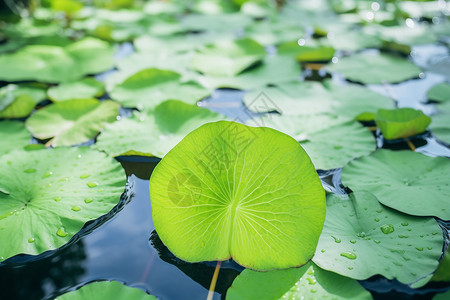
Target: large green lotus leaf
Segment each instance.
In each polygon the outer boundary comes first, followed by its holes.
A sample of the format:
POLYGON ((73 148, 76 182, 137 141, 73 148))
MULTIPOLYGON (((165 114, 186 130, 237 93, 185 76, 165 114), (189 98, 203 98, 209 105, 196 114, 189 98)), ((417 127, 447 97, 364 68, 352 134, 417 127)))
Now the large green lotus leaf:
POLYGON ((278 53, 281 55, 292 55, 299 61, 305 62, 316 61, 327 61, 331 60, 334 55, 335 49, 326 43, 320 42, 313 40, 308 40, 306 41, 301 39, 301 40, 293 42, 289 42, 281 44, 278 49, 278 53))
POLYGON ((154 224, 160 238, 170 251, 180 258, 189 262, 224 260, 232 258, 241 265, 258 270, 281 269, 305 264, 312 256, 323 225, 325 209, 324 191, 313 165, 306 153, 294 139, 273 129, 249 127, 235 122, 220 121, 206 124, 191 132, 161 160, 153 172, 150 181, 150 191, 154 224))
POLYGON ((27 39, 31 38, 47 36, 52 36, 56 35, 61 32, 61 27, 55 22, 50 22, 37 20, 33 18, 21 18, 19 22, 15 23, 6 23, 3 29, 4 35, 13 39, 17 40, 23 38, 27 39))
POLYGON ((449 102, 445 102, 437 104, 436 105, 437 110, 444 113, 450 113, 450 100, 449 102))
POLYGON ((424 132, 430 123, 431 122, 431 118, 425 115, 422 111, 409 108, 396 108, 398 109, 389 110, 381 109, 377 112, 375 120, 377 126, 381 131, 385 139, 390 140, 401 138, 406 138, 424 132))
POLYGON ((213 14, 209 15, 193 14, 186 15, 181 21, 181 27, 187 30, 192 31, 205 31, 216 32, 220 35, 227 31, 232 32, 244 28, 253 22, 252 18, 243 14, 239 13, 229 13, 227 14, 213 14))
POLYGON ((359 82, 366 84, 379 84, 384 82, 391 83, 400 82, 411 78, 418 77, 422 70, 406 59, 386 54, 368 53, 359 53, 351 56, 342 58, 335 64, 330 64, 326 67, 328 71, 342 73, 344 77, 352 81, 359 82))
POLYGON ((244 103, 251 111, 258 112, 264 112, 277 111, 282 114, 295 115, 306 115, 332 112, 332 100, 329 92, 324 88, 322 84, 315 82, 294 82, 292 83, 280 84, 276 87, 269 87, 249 92, 245 94, 243 99, 244 103))
POLYGON ((120 164, 107 157, 102 153, 83 147, 78 148, 67 148, 47 149, 31 151, 17 150, 4 155, 0 163, 0 260, 6 259, 19 253, 38 254, 48 250, 57 248, 68 242, 83 226, 87 221, 95 219, 108 212, 118 203, 125 186, 125 175, 120 164))
POLYGON ((37 104, 46 98, 46 94, 44 89, 38 86, 28 85, 22 85, 10 84, 1 88, 0 89, 0 118, 20 118, 28 116, 32 111, 37 104))
POLYGON ((335 84, 330 81, 325 81, 324 85, 329 92, 331 98, 335 100, 332 104, 333 110, 332 108, 333 113, 361 121, 371 121, 375 118, 375 114, 380 108, 392 109, 396 106, 392 99, 380 94, 360 85, 354 84, 339 85, 335 84))
POLYGON ((448 83, 441 83, 432 87, 428 92, 428 99, 433 101, 440 102, 445 102, 450 101, 450 84, 448 83))
POLYGON ((440 293, 436 294, 432 299, 433 300, 446 300, 450 298, 450 290, 446 291, 448 292, 440 293))
POLYGON ((345 29, 347 30, 333 31, 331 32, 329 37, 330 43, 336 50, 351 51, 357 51, 362 50, 368 48, 380 48, 382 45, 382 41, 376 36, 367 34, 366 32, 360 30, 358 31, 345 29))
POLYGON ((83 99, 99 97, 104 93, 105 89, 103 83, 98 81, 93 78, 88 77, 81 80, 73 82, 69 82, 63 83, 57 86, 52 87, 48 89, 47 93, 50 99, 55 102, 63 101, 73 99, 83 99))
POLYGON ((378 274, 390 279, 396 279, 401 282, 416 287, 422 286, 431 279, 431 274, 437 267, 439 258, 442 252, 443 240, 442 232, 439 225, 433 218, 417 217, 406 215, 381 205, 375 196, 368 192, 363 191, 351 193, 350 199, 343 199, 334 194, 330 194, 327 199, 327 213, 324 227, 313 261, 320 267, 347 277, 362 280, 378 274))
POLYGON ((211 44, 200 48, 193 57, 191 64, 192 68, 207 75, 220 77, 219 76, 231 77, 238 74, 249 67, 261 61, 266 55, 264 47, 251 39, 243 38, 245 39, 234 40, 220 40, 214 44, 211 44))
POLYGON ((450 113, 439 113, 441 114, 433 115, 432 117, 432 121, 429 127, 433 134, 439 139, 445 142, 450 144, 450 113))
POLYGON ((194 81, 184 82, 181 81, 181 75, 173 71, 150 68, 141 71, 129 77, 120 84, 116 85, 110 93, 111 98, 118 101, 127 107, 136 107, 140 109, 151 109, 163 101, 173 99, 181 100, 185 102, 193 104, 210 94, 210 91, 194 81))
POLYGON ((434 274, 432 278, 432 281, 445 281, 449 282, 450 280, 450 248, 447 248, 447 249, 444 256, 434 274))
POLYGON ((428 44, 434 44, 437 40, 437 35, 431 31, 431 29, 427 26, 416 24, 412 27, 404 26, 386 26, 376 25, 370 26, 365 28, 365 31, 370 34, 377 36, 383 40, 389 42, 393 42, 397 44, 411 46, 415 45, 428 44))
POLYGON ((337 300, 352 299, 364 299, 368 300, 372 299, 370 293, 366 290, 355 280, 324 270, 320 268, 312 262, 308 262, 307 264, 299 268, 292 268, 285 270, 278 270, 266 272, 259 272, 246 269, 234 280, 232 285, 227 292, 226 300, 245 300, 258 299, 262 300, 289 299, 293 300, 308 299, 333 299, 337 300))
POLYGON ((236 76, 228 77, 213 77, 207 76, 202 80, 207 86, 218 87, 223 87, 239 89, 253 89, 271 84, 280 84, 294 81, 299 79, 301 74, 301 69, 297 62, 290 57, 274 55, 272 56, 267 56, 264 60, 262 64, 241 73, 236 76))
POLYGON ((12 150, 22 148, 28 144, 30 140, 30 133, 26 129, 22 122, 14 121, 0 121, 0 139, 2 142, 0 145, 0 156, 12 150))
POLYGON ((0 79, 7 81, 33 80, 47 82, 60 82, 77 80, 88 74, 100 73, 107 70, 113 66, 113 49, 107 42, 88 37, 64 47, 44 45, 33 45, 27 46, 11 54, 5 54, 0 56, 0 79))
POLYGON ((96 99, 74 99, 52 104, 39 110, 27 119, 26 126, 31 133, 36 137, 40 139, 52 139, 47 145, 60 146, 76 145, 87 141, 95 137, 107 124, 115 121, 117 116, 120 105, 112 101, 105 101, 101 102, 96 99))
POLYGON ((112 124, 108 125, 98 138, 95 147, 114 156, 125 155, 137 155, 162 157, 169 151, 188 133, 201 125, 206 123, 225 119, 225 117, 219 114, 200 107, 175 100, 169 100, 160 104, 153 110, 146 113, 136 113, 130 118, 121 120, 112 124))
POLYGON ((101 281, 87 284, 78 289, 74 291, 69 292, 55 298, 55 300, 85 300, 89 299, 102 300, 118 299, 125 300, 156 300, 157 298, 144 292, 144 291, 138 288, 130 287, 116 281, 101 281))
POLYGON ((248 124, 254 126, 266 126, 280 131, 290 135, 297 140, 309 155, 316 169, 332 169, 344 166, 349 161, 357 157, 369 154, 376 149, 376 142, 371 132, 366 128, 354 120, 329 114, 320 114, 316 115, 303 115, 298 116, 284 115, 267 115, 261 118, 249 120, 248 124))
POLYGON ((371 155, 353 161, 343 168, 341 176, 343 184, 354 190, 365 190, 372 193, 385 205, 405 213, 418 216, 436 216, 444 220, 450 220, 450 197, 450 187, 447 180, 450 172, 450 162, 448 158, 442 157, 429 157, 422 154, 409 151, 378 150, 371 155))

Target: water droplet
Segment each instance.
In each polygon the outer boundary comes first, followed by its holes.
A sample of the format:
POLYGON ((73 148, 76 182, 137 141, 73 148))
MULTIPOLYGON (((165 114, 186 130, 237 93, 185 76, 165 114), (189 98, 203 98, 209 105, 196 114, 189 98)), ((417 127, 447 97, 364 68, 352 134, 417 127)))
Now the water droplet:
POLYGON ((306 278, 309 284, 312 285, 316 284, 316 279, 308 277, 306 278))
POLYGON ((404 265, 398 262, 394 261, 393 264, 397 266, 401 266, 400 267, 404 265))
POLYGON ((334 145, 333 149, 334 148, 336 150, 342 149, 344 147, 340 145, 334 145))
POLYGON ((350 243, 355 244, 356 242, 356 240, 350 240, 350 243))
POLYGON ((37 170, 33 168, 27 168, 29 169, 25 169, 24 172, 27 173, 35 173, 37 170))
POLYGON ((79 176, 81 177, 79 178, 83 179, 87 178, 91 176, 90 174, 83 174, 79 176))
POLYGON ((366 237, 366 233, 365 232, 361 232, 356 235, 361 238, 365 238, 366 237))
POLYGON ((97 192, 103 192, 105 190, 101 188, 102 189, 98 189, 97 192))
POLYGON ((58 180, 60 182, 64 182, 70 180, 66 177, 62 178, 58 180))
POLYGON ((318 292, 314 289, 311 289, 310 291, 311 293, 315 293, 318 292))
POLYGON ((375 240, 373 241, 377 244, 378 244, 382 243, 378 240, 375 240))
POLYGON ((394 232, 395 230, 393 226, 393 225, 390 224, 386 224, 380 227, 381 231, 385 234, 388 234, 394 232))
POLYGON ((88 204, 89 203, 91 203, 95 200, 88 198, 87 198, 83 201, 88 204))
POLYGON ((421 247, 417 247, 415 248, 419 251, 423 251, 423 248, 421 247))
POLYGON ((341 243, 341 239, 337 237, 333 236, 331 236, 334 240, 336 243, 341 243))
POLYGON ((407 226, 410 224, 407 222, 402 222, 401 225, 403 226, 407 226))
POLYGON ((59 196, 58 196, 53 199, 57 202, 61 201, 62 198, 59 196))
POLYGON ((408 236, 406 235, 398 235, 399 238, 408 238, 408 236))
POLYGON ((81 210, 81 208, 77 206, 73 206, 72 209, 72 210, 77 212, 81 210))
POLYGON ((346 257, 347 258, 353 260, 357 258, 356 254, 355 254, 351 252, 342 252, 344 253, 340 253, 340 256, 346 257))
POLYGON ((353 267, 348 267, 348 270, 353 270, 353 267))
POLYGON ((325 249, 321 249, 321 253, 325 253, 325 249))
POLYGON ((98 186, 98 183, 96 182, 90 182, 86 184, 88 185, 87 186, 91 188, 98 186))
POLYGON ((53 175, 53 172, 49 171, 45 173, 42 177, 43 178, 49 177, 49 176, 53 175))
POLYGON ((381 213, 382 211, 382 209, 380 209, 376 210, 377 213, 381 213))
POLYGON ((65 237, 69 234, 67 233, 66 233, 64 228, 62 227, 58 229, 56 233, 56 234, 61 237, 65 237))
POLYGON ((35 241, 35 239, 33 238, 29 238, 28 241, 28 243, 34 243, 35 241))
POLYGON ((312 266, 307 272, 308 275, 314 275, 314 269, 312 269, 312 266))
POLYGON ((428 250, 432 250, 432 247, 427 247, 428 250))
POLYGON ((375 222, 379 222, 381 220, 379 218, 375 218, 374 220, 375 222))

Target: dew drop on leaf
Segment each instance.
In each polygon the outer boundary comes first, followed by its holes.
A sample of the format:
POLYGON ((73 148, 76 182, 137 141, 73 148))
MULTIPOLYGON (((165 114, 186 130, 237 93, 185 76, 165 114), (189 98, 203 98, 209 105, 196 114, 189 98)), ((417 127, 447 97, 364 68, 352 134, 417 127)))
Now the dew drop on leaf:
POLYGON ((68 234, 63 227, 62 227, 58 229, 56 233, 58 236, 63 237, 67 236, 68 234))
POLYGON ((77 206, 73 206, 72 209, 72 210, 77 212, 81 210, 81 208, 77 206))
POLYGON ((90 182, 86 184, 88 185, 87 186, 91 188, 98 186, 98 183, 96 182, 90 182))
POLYGON ((28 241, 28 243, 34 243, 35 239, 33 238, 29 238, 28 241))
POLYGON ((355 254, 351 252, 342 252, 344 253, 340 253, 340 256, 353 260, 357 258, 356 254, 355 254))
POLYGON ((27 173, 35 173, 37 170, 33 168, 27 168, 29 169, 25 169, 24 172, 27 173))
POLYGON ((391 224, 386 224, 380 227, 381 231, 385 234, 389 234, 395 231, 394 226, 391 224))
POLYGON ((335 236, 331 236, 334 240, 336 243, 341 243, 341 239, 335 236))

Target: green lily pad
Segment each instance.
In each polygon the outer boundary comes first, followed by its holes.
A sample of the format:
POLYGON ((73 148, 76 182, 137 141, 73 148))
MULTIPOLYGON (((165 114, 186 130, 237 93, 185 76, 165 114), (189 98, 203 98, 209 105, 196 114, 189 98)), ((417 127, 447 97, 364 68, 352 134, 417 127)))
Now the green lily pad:
POLYGON ((333 47, 329 45, 322 42, 318 42, 314 40, 308 40, 300 39, 300 40, 293 42, 284 43, 279 46, 278 51, 279 55, 293 55, 298 61, 305 62, 324 61, 328 61, 332 59, 335 51, 333 47))
POLYGON ((324 191, 313 165, 306 153, 294 139, 273 129, 249 127, 235 122, 220 121, 203 125, 189 134, 165 156, 153 171, 150 181, 150 190, 153 218, 156 230, 163 243, 179 258, 191 262, 233 259, 240 264, 249 268, 259 270, 279 269, 303 265, 311 258, 321 231, 325 212, 324 191))
POLYGON ((116 281, 100 281, 87 284, 78 289, 74 291, 69 292, 55 298, 55 300, 83 300, 87 299, 106 300, 110 299, 137 300, 156 300, 157 298, 144 292, 144 291, 138 288, 129 287, 123 284, 116 281))
POLYGON ((301 74, 301 69, 298 63, 290 57, 274 55, 266 57, 261 65, 256 66, 237 75, 238 76, 226 77, 211 77, 209 76, 204 78, 205 85, 213 87, 242 89, 242 90, 259 88, 271 84, 275 85, 294 81, 299 79, 301 74))
POLYGON ((374 194, 382 204, 411 215, 420 216, 436 216, 444 220, 450 220, 450 200, 447 196, 450 192, 450 187, 447 180, 450 169, 450 161, 444 157, 430 157, 410 151, 401 151, 379 150, 370 155, 353 161, 343 168, 341 176, 343 184, 354 190, 365 190, 374 194))
POLYGON ((445 102, 450 101, 450 84, 446 83, 441 83, 432 87, 428 92, 428 99, 432 101, 441 102, 445 102))
POLYGON ((112 101, 105 101, 101 102, 96 99, 74 99, 55 103, 41 109, 28 118, 25 124, 29 131, 36 137, 40 139, 52 139, 47 145, 60 146, 76 145, 87 141, 95 137, 107 124, 115 121, 118 114, 119 104, 112 101))
POLYGON ((0 121, 0 139, 2 142, 0 145, 0 156, 11 151, 12 150, 21 148, 25 146, 29 143, 31 136, 27 130, 22 122, 14 121, 0 121))
POLYGON ((390 140, 402 138, 405 138, 416 135, 425 131, 431 121, 431 118, 425 115, 422 111, 409 108, 396 108, 398 109, 389 110, 381 109, 377 112, 375 120, 377 126, 381 131, 385 139, 390 140))
POLYGON ((351 299, 372 299, 370 293, 366 290, 355 280, 341 276, 332 272, 327 271, 320 268, 312 262, 308 262, 307 264, 299 268, 293 268, 285 270, 278 270, 266 272, 259 272, 246 269, 234 280, 232 286, 228 289, 226 299, 229 300, 237 299, 242 300, 259 299, 263 300, 286 299, 298 300, 303 299, 334 299, 338 300, 351 299))
POLYGON ((430 27, 424 25, 416 24, 412 27, 404 26, 384 26, 378 25, 370 26, 366 28, 366 32, 371 34, 377 36, 383 40, 388 42, 392 42, 401 45, 406 45, 410 46, 426 44, 431 44, 436 43, 437 39, 437 35, 433 32, 430 27))
POLYGON ((180 26, 186 30, 193 31, 206 31, 215 32, 220 35, 224 32, 233 32, 240 29, 245 27, 253 22, 252 18, 243 14, 239 13, 230 13, 226 14, 218 13, 208 15, 194 14, 190 14, 185 16, 181 21, 180 26))
POLYGON ((4 155, 0 163, 0 233, 0 261, 20 253, 39 254, 45 251, 58 248, 68 242, 83 226, 87 221, 95 219, 108 212, 118 203, 125 186, 125 176, 120 164, 108 158, 102 153, 83 147, 78 148, 67 148, 47 149, 31 151, 18 150, 4 155))
POLYGON ((381 205, 375 196, 370 193, 364 191, 351 193, 350 199, 343 199, 334 194, 330 194, 327 199, 327 213, 324 228, 317 247, 313 261, 320 267, 347 277, 362 280, 378 274, 390 279, 396 279, 401 282, 416 287, 420 287, 430 280, 431 274, 436 268, 442 251, 443 239, 442 232, 439 225, 433 218, 417 217, 406 215, 381 205))
POLYGON ((433 300, 445 300, 449 299, 450 295, 450 290, 448 291, 443 293, 439 293, 435 295, 432 299, 433 300))
POLYGON ((79 81, 63 83, 57 86, 49 88, 47 92, 50 99, 55 102, 63 101, 73 99, 82 99, 93 98, 101 96, 105 91, 104 84, 92 78, 88 77, 83 79, 79 81))
POLYGON ((181 75, 172 71, 151 68, 140 71, 129 77, 120 84, 116 85, 110 93, 111 98, 118 101, 127 107, 136 107, 139 109, 151 109, 163 101, 172 99, 181 100, 185 102, 193 104, 209 95, 210 91, 194 81, 184 82, 181 81, 181 75))
POLYGON ((346 29, 347 30, 335 31, 331 32, 330 38, 330 43, 336 50, 351 51, 357 51, 362 50, 368 48, 380 48, 382 45, 382 41, 376 36, 368 34, 362 30, 358 31, 353 31, 346 29))
POLYGON ((197 127, 206 123, 226 119, 219 114, 200 107, 175 100, 168 100, 155 107, 155 109, 146 113, 135 113, 131 118, 123 119, 107 126, 97 139, 96 148, 106 152, 114 156, 125 155, 137 155, 162 157, 176 145, 186 135, 197 127))
POLYGON ((439 113, 441 114, 433 115, 432 117, 432 121, 429 127, 433 134, 439 139, 445 142, 450 144, 450 113, 439 113))
POLYGON ((345 78, 349 80, 366 84, 394 83, 417 77, 418 77, 422 70, 406 59, 386 54, 368 53, 359 53, 351 56, 342 58, 335 64, 330 64, 325 68, 329 71, 342 73, 345 78))
POLYGON ((223 76, 228 77, 236 75, 251 66, 261 61, 266 55, 265 48, 253 40, 245 38, 236 41, 228 40, 219 41, 214 44, 211 44, 200 48, 193 57, 191 64, 192 68, 207 75, 216 76, 223 76))
POLYGON ((376 149, 376 142, 373 136, 369 130, 357 122, 344 117, 340 117, 328 114, 319 114, 321 115, 299 116, 281 115, 283 116, 271 115, 262 118, 249 120, 248 124, 253 125, 270 127, 290 135, 298 141, 310 157, 316 169, 332 169, 341 167, 351 160, 357 157, 369 154, 376 149))
POLYGON ((31 85, 22 85, 10 84, 0 89, 0 118, 20 118, 28 116, 32 111, 37 104, 42 101, 46 98, 46 94, 43 88, 31 85))
POLYGON ((107 70, 113 66, 113 48, 106 42, 93 38, 88 37, 64 47, 59 46, 39 45, 30 45, 22 48, 15 53, 0 55, 0 80, 11 81, 33 80, 45 82, 56 82, 73 81, 79 79, 88 74, 93 74, 100 73, 107 70))
POLYGON ((258 22, 253 23, 253 24, 246 28, 245 36, 253 39, 264 46, 277 45, 284 42, 288 42, 293 40, 297 40, 304 35, 304 30, 297 24, 293 22, 288 22, 281 20, 271 20, 269 21, 265 20, 258 22))
POLYGON ((433 281, 444 281, 449 282, 450 280, 450 248, 447 248, 447 251, 446 251, 444 256, 434 274, 432 278, 433 281))

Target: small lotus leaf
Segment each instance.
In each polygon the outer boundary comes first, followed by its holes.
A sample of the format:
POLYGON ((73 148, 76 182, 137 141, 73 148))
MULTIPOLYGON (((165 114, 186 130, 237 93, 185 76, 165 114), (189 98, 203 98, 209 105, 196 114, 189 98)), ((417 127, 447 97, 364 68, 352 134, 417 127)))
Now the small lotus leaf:
POLYGON ((110 93, 111 98, 118 101, 127 107, 136 107, 140 109, 151 109, 163 101, 172 99, 181 100, 185 102, 193 104, 205 97, 209 95, 210 91, 194 81, 184 82, 181 81, 181 75, 172 71, 151 68, 140 71, 129 77, 120 84, 116 85, 110 93))
POLYGON ((449 144, 450 144, 450 113, 440 113, 432 116, 432 121, 429 128, 436 137, 441 140, 449 144))
POLYGON ((400 282, 418 287, 423 285, 431 279, 431 274, 436 268, 442 251, 443 239, 442 230, 433 217, 416 217, 407 215, 381 205, 375 196, 370 193, 362 191, 352 193, 349 200, 334 194, 330 194, 327 199, 327 213, 324 227, 313 261, 321 268, 355 279, 362 280, 378 274, 390 279, 396 279, 400 282))
POLYGON ((405 138, 416 135, 425 131, 431 121, 431 118, 425 115, 422 111, 409 108, 397 108, 399 109, 389 110, 381 109, 377 112, 375 120, 377 126, 381 131, 385 139, 390 140, 402 138, 405 138))
POLYGON ((87 284, 78 289, 74 291, 69 292, 57 297, 58 298, 54 300, 85 300, 89 299, 104 300, 116 299, 127 300, 156 300, 157 298, 144 292, 144 291, 138 288, 129 287, 120 283, 116 281, 101 281, 87 284))
POLYGON ((112 101, 105 101, 101 102, 96 99, 74 99, 55 103, 41 109, 28 118, 25 124, 29 131, 36 137, 40 139, 52 139, 47 145, 60 146, 76 145, 88 141, 96 136, 107 124, 115 121, 118 114, 119 104, 112 101))
POLYGON ((447 249, 444 256, 434 274, 432 278, 433 281, 443 281, 450 282, 450 248, 447 248, 447 249))
POLYGON ((284 43, 279 46, 278 54, 283 55, 293 55, 298 61, 305 62, 323 61, 327 61, 331 60, 334 55, 335 50, 332 46, 322 43, 317 42, 314 40, 310 40, 306 41, 301 39, 299 41, 284 43))
POLYGON ((45 90, 39 86, 27 85, 22 85, 10 84, 0 89, 0 118, 20 118, 28 116, 32 111, 37 104, 46 98, 45 90))
POLYGON ((153 171, 150 181, 150 193, 152 205, 152 214, 155 228, 164 244, 178 257, 189 262, 233 259, 240 264, 249 268, 259 270, 281 269, 305 264, 312 256, 321 231, 324 218, 324 191, 313 165, 306 153, 294 139, 273 129, 248 127, 234 122, 221 121, 203 125, 189 134, 165 156, 153 171))
POLYGON ((450 101, 450 84, 446 83, 441 83, 432 87, 428 92, 428 99, 433 101, 440 102, 445 102, 450 101))
POLYGON ((326 67, 328 71, 341 73, 345 78, 349 80, 366 84, 379 84, 385 82, 391 83, 400 82, 411 78, 418 77, 422 70, 416 66, 411 62, 406 59, 386 54, 361 53, 359 54, 354 54, 348 57, 341 58, 336 64, 330 64, 326 67))
POLYGON ((445 220, 450 220, 450 200, 448 196, 450 192, 450 187, 447 180, 450 169, 450 162, 448 158, 442 157, 430 157, 410 151, 394 151, 381 149, 368 156, 362 157, 351 162, 343 168, 341 176, 343 184, 353 190, 365 190, 374 194, 382 204, 408 214, 419 216, 436 216, 445 220))
POLYGON ((266 53, 263 46, 250 39, 242 39, 234 41, 226 40, 217 42, 203 47, 193 56, 191 65, 196 70, 205 74, 213 76, 221 76, 228 77, 236 75, 251 66, 261 61, 265 57, 266 53))
POLYGON ((101 96, 104 92, 104 84, 92 78, 88 77, 78 81, 73 82, 69 82, 63 83, 57 86, 49 88, 47 92, 50 99, 55 102, 63 101, 73 99, 82 99, 93 98, 101 96))
POLYGON ((21 148, 25 146, 29 143, 30 139, 30 134, 26 129, 22 122, 14 121, 0 121, 0 139, 2 142, 0 145, 0 156, 12 150, 21 148))
POLYGON ((227 291, 227 300, 244 300, 259 299, 263 300, 286 299, 298 300, 303 299, 333 299, 337 300, 352 299, 368 300, 372 299, 370 293, 366 290, 355 280, 324 270, 320 268, 312 262, 310 262, 299 268, 293 268, 285 270, 278 270, 266 272, 258 272, 247 269, 242 272, 233 282, 232 286, 227 291))
POLYGON ((48 250, 57 248, 68 242, 83 226, 87 221, 95 219, 108 212, 118 203, 125 186, 125 176, 120 164, 108 158, 102 153, 83 147, 78 148, 66 148, 46 149, 30 151, 18 150, 4 155, 0 161, 0 261, 20 253, 39 254, 48 250))

